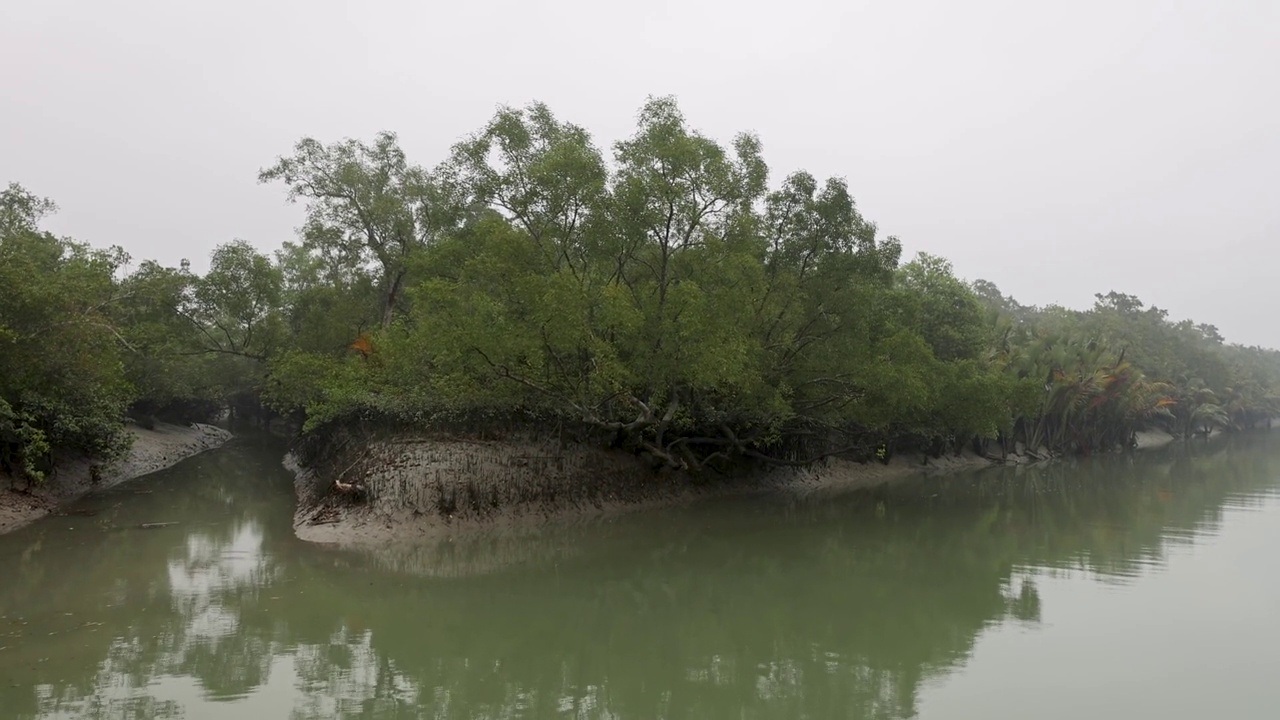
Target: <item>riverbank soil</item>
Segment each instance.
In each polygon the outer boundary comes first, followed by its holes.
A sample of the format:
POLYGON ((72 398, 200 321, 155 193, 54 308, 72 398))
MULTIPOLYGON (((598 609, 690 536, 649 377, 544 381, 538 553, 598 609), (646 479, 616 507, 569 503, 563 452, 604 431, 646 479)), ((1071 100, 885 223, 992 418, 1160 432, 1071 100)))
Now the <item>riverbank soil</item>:
POLYGON ((682 473, 659 473, 631 454, 583 445, 561 445, 549 439, 532 437, 482 440, 453 437, 404 437, 371 441, 358 453, 348 453, 319 468, 300 468, 292 457, 286 463, 296 474, 298 503, 294 526, 299 539, 338 546, 366 546, 483 532, 523 530, 549 523, 564 524, 644 509, 681 506, 707 498, 762 492, 809 493, 874 486, 929 473, 990 466, 992 461, 970 454, 923 461, 902 456, 887 463, 859 463, 833 458, 806 468, 775 467, 728 475, 695 477, 682 473))
POLYGON ((1165 432, 1157 431, 1143 431, 1136 434, 1136 449, 1148 449, 1162 447, 1173 442, 1175 438, 1171 435, 1165 432))
POLYGON ((152 430, 130 425, 134 440, 129 455, 114 464, 102 467, 94 478, 94 462, 84 458, 67 459, 59 464, 55 475, 42 484, 25 492, 14 489, 12 479, 0 473, 0 534, 12 531, 57 510, 62 505, 93 491, 105 489, 125 481, 166 468, 201 452, 221 446, 232 436, 222 428, 198 423, 187 426, 157 423, 152 430))

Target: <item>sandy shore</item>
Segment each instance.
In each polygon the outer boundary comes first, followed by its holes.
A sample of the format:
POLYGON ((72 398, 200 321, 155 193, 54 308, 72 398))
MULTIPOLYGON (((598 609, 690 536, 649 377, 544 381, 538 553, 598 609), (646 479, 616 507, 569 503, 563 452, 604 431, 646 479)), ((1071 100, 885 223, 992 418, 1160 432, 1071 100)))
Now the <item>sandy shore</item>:
POLYGON ((214 426, 199 424, 183 426, 160 423, 151 430, 130 426, 135 438, 129 455, 113 465, 104 467, 97 482, 93 481, 90 470, 92 463, 84 459, 71 460, 60 464, 55 477, 26 493, 12 489, 9 477, 0 475, 0 522, 0 534, 14 530, 55 511, 63 504, 94 491, 103 489, 171 466, 182 460, 209 449, 219 447, 232 436, 228 431, 214 426))

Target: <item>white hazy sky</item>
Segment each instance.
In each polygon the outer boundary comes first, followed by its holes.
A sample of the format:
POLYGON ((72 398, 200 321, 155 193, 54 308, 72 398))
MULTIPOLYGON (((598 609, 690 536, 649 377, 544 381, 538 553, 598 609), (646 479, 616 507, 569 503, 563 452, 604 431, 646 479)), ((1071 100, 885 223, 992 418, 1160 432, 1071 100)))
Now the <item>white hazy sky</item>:
POLYGON ((121 244, 137 258, 203 261, 215 244, 242 237, 267 250, 292 237, 302 209, 285 204, 282 188, 256 184, 256 173, 306 134, 328 141, 394 129, 413 162, 433 167, 456 140, 480 127, 499 105, 541 100, 607 145, 629 133, 645 96, 675 94, 692 126, 725 141, 742 129, 760 134, 776 180, 795 169, 846 177, 864 215, 903 240, 907 251, 946 255, 963 277, 989 279, 1024 303, 1087 307, 1094 293, 1116 289, 1222 329, 1229 340, 1280 347, 1280 328, 1271 315, 1280 304, 1280 3, 1275 0, 989 0, 593 1, 225 0, 198 3, 175 0, 2 0, 0 12, 0 183, 16 181, 61 205, 50 229, 99 245, 121 244))

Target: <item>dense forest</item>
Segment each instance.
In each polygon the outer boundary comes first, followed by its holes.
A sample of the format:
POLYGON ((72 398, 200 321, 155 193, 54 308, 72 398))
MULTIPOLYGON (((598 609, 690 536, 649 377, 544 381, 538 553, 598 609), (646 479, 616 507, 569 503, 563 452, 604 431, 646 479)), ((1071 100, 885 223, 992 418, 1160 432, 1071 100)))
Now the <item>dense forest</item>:
POLYGON ((1086 454, 1128 447, 1139 430, 1160 429, 1179 437, 1256 427, 1280 412, 1280 353, 1226 343, 1213 326, 1177 321, 1130 295, 1108 291, 1089 310, 1021 306, 988 281, 964 282, 944 259, 923 254, 904 262, 900 243, 861 216, 844 181, 797 172, 772 182, 758 138, 742 134, 726 145, 690 129, 673 100, 658 97, 641 108, 635 133, 605 153, 581 127, 558 120, 545 105, 503 110, 431 170, 408 161, 393 134, 327 144, 307 138, 258 174, 306 208, 298 238, 269 255, 240 240, 216 248, 205 273, 132 259, 120 248, 98 249, 41 229, 55 204, 14 183, 0 194, 0 464, 12 477, 36 482, 67 452, 112 458, 127 450, 126 420, 206 421, 228 411, 239 417, 285 419, 301 434, 320 438, 355 423, 393 427, 548 427, 648 457, 655 467, 696 471, 746 462, 797 464, 840 453, 863 461, 900 452, 945 453, 971 447, 992 456, 1086 454))

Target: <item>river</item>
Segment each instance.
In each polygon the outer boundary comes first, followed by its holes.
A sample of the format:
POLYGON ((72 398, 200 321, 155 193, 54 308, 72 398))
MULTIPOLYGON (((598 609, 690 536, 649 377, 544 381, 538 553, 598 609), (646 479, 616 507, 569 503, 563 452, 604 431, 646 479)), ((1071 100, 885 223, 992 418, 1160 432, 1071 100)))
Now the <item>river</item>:
POLYGON ((1273 718, 1280 710, 1280 440, 1279 432, 1022 470, 993 469, 854 493, 735 499, 516 536, 500 536, 364 554, 308 545, 293 537, 291 478, 280 465, 281 447, 269 438, 245 438, 81 502, 72 509, 93 514, 52 516, 0 539, 0 718, 318 718, 349 717, 508 718, 1273 718))

